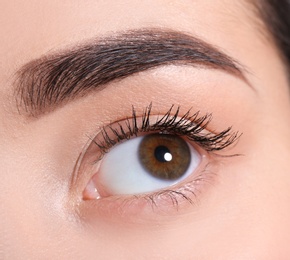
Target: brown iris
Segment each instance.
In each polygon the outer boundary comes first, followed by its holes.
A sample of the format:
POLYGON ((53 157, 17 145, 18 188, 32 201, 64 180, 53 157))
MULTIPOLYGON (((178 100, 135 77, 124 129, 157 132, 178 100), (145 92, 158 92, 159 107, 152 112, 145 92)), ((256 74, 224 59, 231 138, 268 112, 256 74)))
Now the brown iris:
POLYGON ((142 165, 149 174, 160 179, 170 180, 174 180, 179 178, 183 176, 188 168, 191 160, 190 150, 186 142, 182 138, 175 135, 165 134, 152 134, 145 136, 139 146, 139 159, 142 165))

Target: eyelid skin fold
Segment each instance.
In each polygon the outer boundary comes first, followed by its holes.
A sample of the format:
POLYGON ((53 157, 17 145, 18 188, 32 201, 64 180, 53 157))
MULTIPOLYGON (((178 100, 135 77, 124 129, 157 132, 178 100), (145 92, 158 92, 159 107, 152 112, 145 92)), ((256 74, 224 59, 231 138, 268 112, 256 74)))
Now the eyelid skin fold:
POLYGON ((86 186, 83 190, 82 195, 82 204, 86 204, 91 210, 98 212, 98 214, 114 214, 115 211, 121 212, 126 211, 126 215, 132 213, 133 215, 152 214, 152 212, 168 212, 177 211, 186 204, 192 205, 196 204, 199 199, 200 194, 206 183, 211 183, 216 174, 215 163, 219 151, 223 150, 237 141, 240 136, 238 132, 232 132, 231 127, 226 128, 225 130, 217 133, 213 133, 207 130, 209 124, 212 119, 211 115, 200 116, 200 112, 193 113, 189 110, 183 114, 180 113, 180 107, 175 108, 173 104, 167 112, 161 115, 152 113, 152 103, 144 111, 142 116, 137 116, 136 110, 132 106, 132 116, 121 121, 119 120, 103 127, 99 132, 96 137, 91 139, 91 143, 85 152, 81 160, 77 175, 82 175, 87 176, 86 186), (91 181, 93 176, 97 175, 104 157, 114 146, 140 136, 144 136, 151 133, 168 134, 179 136, 185 140, 201 154, 201 162, 197 169, 186 178, 175 185, 148 193, 131 195, 125 194, 102 197, 91 181))

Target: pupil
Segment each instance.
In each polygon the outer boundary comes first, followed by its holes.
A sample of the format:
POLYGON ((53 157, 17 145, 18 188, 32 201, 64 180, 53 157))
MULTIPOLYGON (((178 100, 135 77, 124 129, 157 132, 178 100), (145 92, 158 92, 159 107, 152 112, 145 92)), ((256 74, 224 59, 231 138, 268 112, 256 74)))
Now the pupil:
POLYGON ((160 162, 168 162, 172 160, 172 156, 170 151, 167 147, 163 146, 159 146, 155 148, 154 154, 155 158, 160 162))

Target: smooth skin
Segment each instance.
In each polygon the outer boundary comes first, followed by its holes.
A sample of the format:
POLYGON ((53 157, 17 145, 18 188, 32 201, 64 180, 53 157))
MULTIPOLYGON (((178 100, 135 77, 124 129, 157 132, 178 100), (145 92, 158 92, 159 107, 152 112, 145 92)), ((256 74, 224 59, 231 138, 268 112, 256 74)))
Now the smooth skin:
POLYGON ((0 57, 0 156, 1 160, 0 167, 0 259, 287 259, 290 254, 289 242, 290 238, 290 163, 290 102, 286 70, 279 53, 267 31, 259 20, 251 4, 244 0, 235 1, 187 0, 178 1, 160 0, 136 1, 95 1, 54 0, 48 1, 14 1, 0 2, 0 32, 1 36, 0 57), (212 156, 199 149, 211 166, 210 172, 214 173, 210 181, 201 187, 196 203, 181 202, 178 211, 174 209, 151 210, 149 205, 144 212, 138 208, 123 211, 114 205, 101 213, 99 202, 80 199, 87 184, 92 177, 91 173, 83 174, 74 185, 70 185, 79 156, 89 140, 88 136, 96 136, 96 130, 108 123, 130 116, 132 104, 139 114, 152 102, 157 113, 165 113, 172 104, 179 105, 184 113, 189 109, 214 114, 210 128, 221 131, 230 126, 243 134, 237 143, 221 154, 241 154, 241 156, 224 158, 212 156), (14 82, 16 72, 26 63, 51 52, 76 46, 88 40, 126 30, 152 27, 180 31, 199 38, 219 48, 242 64, 246 70, 246 82, 232 75, 216 70, 186 66, 164 66, 130 76, 120 81, 112 83, 104 90, 76 100, 41 117, 32 119, 19 112, 15 101, 14 82))

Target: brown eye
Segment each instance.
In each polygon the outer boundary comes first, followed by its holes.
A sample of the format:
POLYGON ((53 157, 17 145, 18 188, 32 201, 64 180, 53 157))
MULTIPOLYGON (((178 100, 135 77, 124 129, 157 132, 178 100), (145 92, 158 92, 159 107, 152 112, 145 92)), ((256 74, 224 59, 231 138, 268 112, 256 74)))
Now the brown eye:
POLYGON ((190 164, 191 160, 191 155, 190 150, 186 142, 180 137, 175 135, 165 134, 152 134, 144 137, 142 141, 139 146, 139 151, 138 149, 140 163, 148 173, 157 178, 165 180, 174 180, 178 179, 183 176, 186 172, 190 164))
POLYGON ((201 156, 191 145, 182 138, 178 136, 170 134, 147 134, 147 135, 134 138, 125 141, 112 148, 103 158, 98 171, 92 179, 95 188, 99 191, 101 197, 113 195, 130 194, 137 194, 157 191, 175 185, 195 172, 201 161, 201 156))

